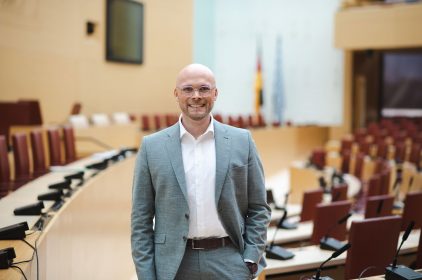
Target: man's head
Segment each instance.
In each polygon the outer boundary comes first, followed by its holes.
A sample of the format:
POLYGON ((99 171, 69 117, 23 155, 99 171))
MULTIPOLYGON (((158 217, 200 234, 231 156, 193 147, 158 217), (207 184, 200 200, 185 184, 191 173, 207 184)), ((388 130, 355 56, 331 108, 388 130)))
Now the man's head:
POLYGON ((208 117, 212 109, 218 94, 218 91, 216 87, 214 75, 208 67, 200 64, 190 64, 182 69, 179 73, 176 80, 176 87, 174 90, 174 94, 181 109, 184 118, 187 118, 191 120, 198 121, 202 120, 208 117))

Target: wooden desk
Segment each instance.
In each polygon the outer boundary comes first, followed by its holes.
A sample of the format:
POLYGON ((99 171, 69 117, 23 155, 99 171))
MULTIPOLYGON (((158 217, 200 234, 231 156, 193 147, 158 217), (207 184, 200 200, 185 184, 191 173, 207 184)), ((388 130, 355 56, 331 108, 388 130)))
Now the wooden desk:
MULTIPOLYGON (((130 246, 130 227, 131 189, 135 156, 114 164, 85 182, 66 202, 53 216, 41 234, 38 245, 40 279, 52 280, 83 279, 130 279, 135 273, 130 246)), ((38 194, 46 190, 48 184, 57 182, 65 174, 56 172, 44 176, 29 184, 24 186, 16 192, 6 197, 9 202, 0 201, 0 213, 13 211, 9 207, 15 203, 23 204, 28 201, 35 202, 38 194)), ((8 220, 0 219, 3 227, 26 219, 31 227, 39 217, 21 217, 9 216, 8 220)), ((21 275, 12 269, 1 271, 1 279, 22 279, 21 275)), ((36 279, 36 266, 33 262, 23 268, 28 279, 36 279)), ((90 158, 68 166, 72 171, 82 167, 88 162, 98 161, 90 158)), ((2 247, 17 246, 20 241, 4 241, 1 245, 2 247)), ((22 252, 18 249, 19 258, 25 258, 30 250, 22 252)))
MULTIPOLYGON (((259 279, 265 279, 265 276, 272 275, 279 275, 291 272, 300 272, 300 271, 317 269, 320 265, 320 264, 331 256, 334 252, 320 249, 318 245, 312 245, 299 248, 288 249, 296 255, 293 259, 283 261, 267 259, 267 265, 259 279)), ((402 255, 416 252, 419 243, 420 229, 412 231, 407 240, 403 245, 399 254, 402 255)), ((327 268, 334 266, 345 264, 347 253, 347 251, 336 258, 327 263, 324 267, 327 268)), ((399 238, 399 242, 402 239, 403 231, 399 238)))

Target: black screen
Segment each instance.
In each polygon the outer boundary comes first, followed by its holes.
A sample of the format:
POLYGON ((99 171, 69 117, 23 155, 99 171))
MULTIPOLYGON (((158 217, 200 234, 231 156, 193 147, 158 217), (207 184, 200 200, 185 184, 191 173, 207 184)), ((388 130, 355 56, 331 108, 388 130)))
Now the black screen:
POLYGON ((382 108, 382 115, 386 117, 404 116, 411 117, 415 117, 422 116, 422 52, 393 52, 389 53, 385 53, 383 57, 383 85, 382 108))
POLYGON ((127 0, 107 0, 106 53, 106 59, 112 61, 141 64, 143 61, 143 5, 138 2, 127 0))

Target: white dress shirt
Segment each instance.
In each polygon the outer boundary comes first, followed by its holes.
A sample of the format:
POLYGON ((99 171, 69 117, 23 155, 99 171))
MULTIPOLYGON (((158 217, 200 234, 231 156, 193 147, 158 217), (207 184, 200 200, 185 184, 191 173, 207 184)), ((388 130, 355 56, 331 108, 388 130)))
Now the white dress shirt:
POLYGON ((188 198, 188 204, 190 211, 188 238, 195 239, 200 239, 214 237, 223 237, 228 236, 218 216, 215 198, 216 157, 213 119, 211 116, 211 121, 206 131, 196 139, 185 129, 182 123, 182 118, 179 117, 181 146, 188 198))

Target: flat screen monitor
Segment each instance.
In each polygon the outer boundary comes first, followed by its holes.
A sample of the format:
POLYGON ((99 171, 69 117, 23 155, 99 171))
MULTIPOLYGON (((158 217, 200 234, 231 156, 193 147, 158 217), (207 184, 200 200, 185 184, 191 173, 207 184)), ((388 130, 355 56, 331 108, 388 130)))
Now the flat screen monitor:
POLYGON ((106 17, 106 60, 110 61, 137 64, 142 64, 143 60, 143 20, 144 8, 142 3, 129 0, 107 0, 106 17))
POLYGON ((422 117, 422 51, 414 52, 393 51, 391 52, 386 52, 383 57, 383 80, 382 111, 381 113, 383 117, 422 117))

